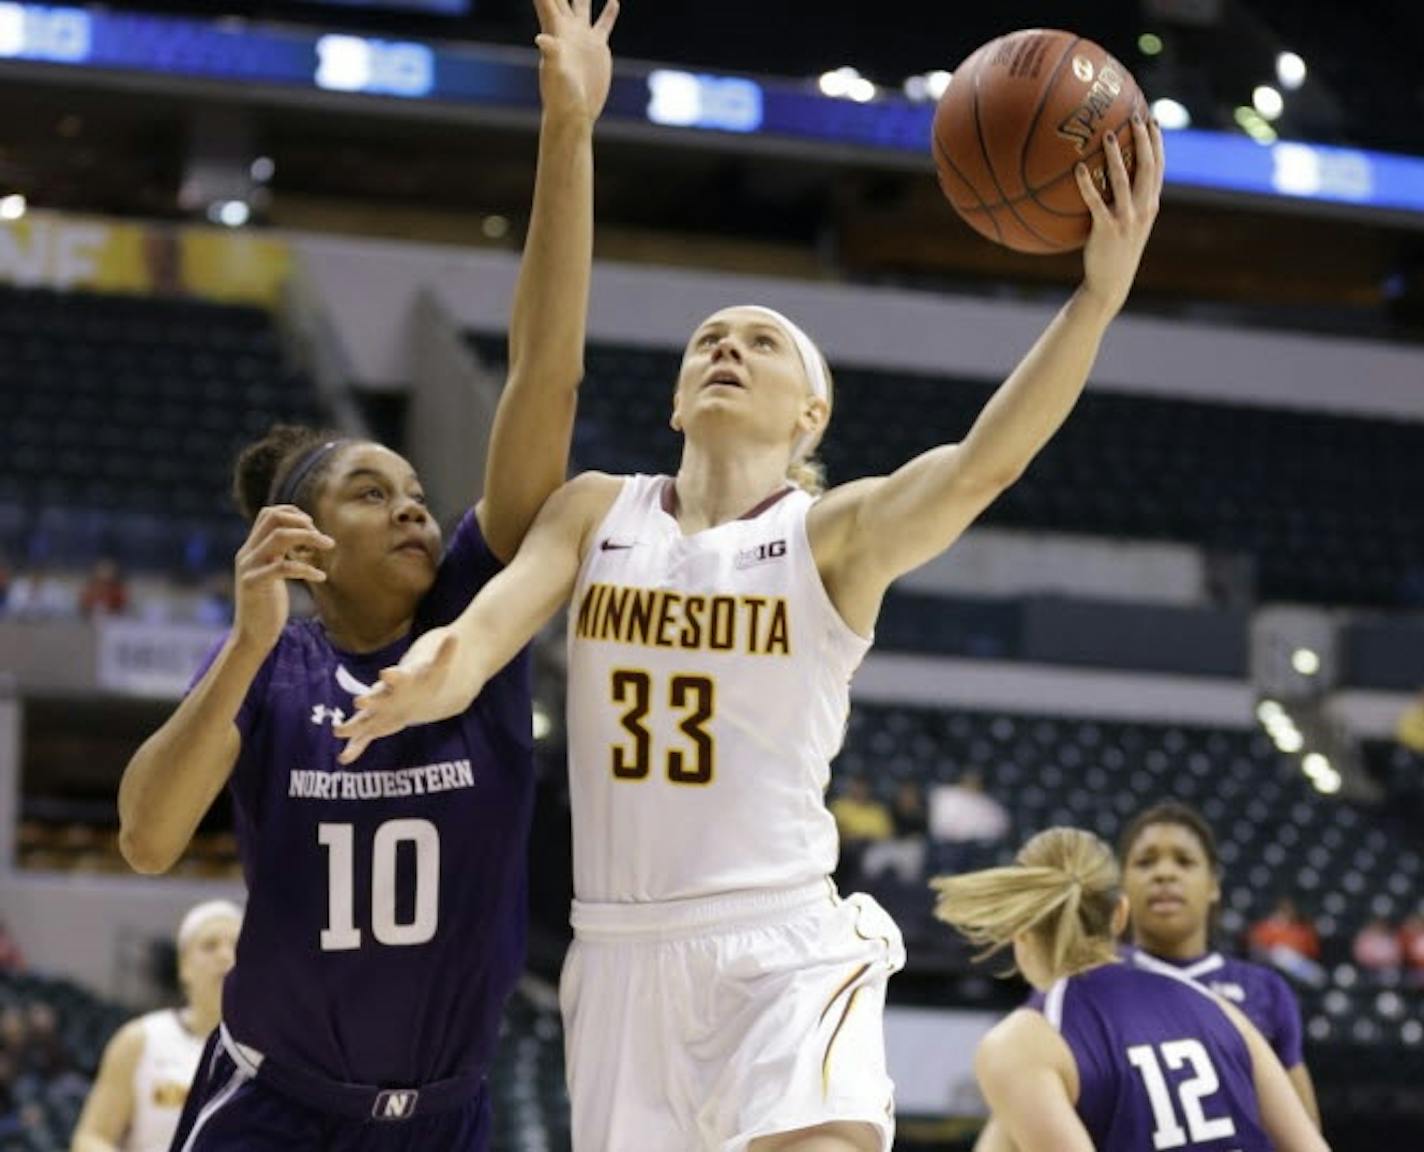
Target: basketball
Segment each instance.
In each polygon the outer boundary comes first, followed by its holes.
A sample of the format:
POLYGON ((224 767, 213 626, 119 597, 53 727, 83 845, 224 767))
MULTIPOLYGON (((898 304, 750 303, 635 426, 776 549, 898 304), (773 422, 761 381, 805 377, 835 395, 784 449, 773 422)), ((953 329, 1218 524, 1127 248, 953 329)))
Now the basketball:
POLYGON ((1075 179, 1075 166, 1082 161, 1109 203, 1113 195, 1107 176, 1104 142, 1107 133, 1116 133, 1130 177, 1135 168, 1131 116, 1146 113, 1146 105, 1136 81, 1122 64, 1096 43, 1061 30, 1029 29, 1010 33, 980 47, 959 66, 938 105, 933 125, 933 150, 942 190, 958 214, 983 237, 1025 253, 1059 253, 1081 248, 1087 239, 1091 218, 1075 179))

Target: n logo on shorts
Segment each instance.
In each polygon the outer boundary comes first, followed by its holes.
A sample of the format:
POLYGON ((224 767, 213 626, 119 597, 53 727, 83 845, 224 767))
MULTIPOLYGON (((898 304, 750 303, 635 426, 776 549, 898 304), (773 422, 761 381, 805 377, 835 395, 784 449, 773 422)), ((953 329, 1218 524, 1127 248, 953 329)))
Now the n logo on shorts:
POLYGON ((415 1090, 388 1090, 380 1093, 376 1098, 371 1114, 376 1120, 387 1121, 395 1121, 408 1119, 414 1114, 419 1092, 415 1090))

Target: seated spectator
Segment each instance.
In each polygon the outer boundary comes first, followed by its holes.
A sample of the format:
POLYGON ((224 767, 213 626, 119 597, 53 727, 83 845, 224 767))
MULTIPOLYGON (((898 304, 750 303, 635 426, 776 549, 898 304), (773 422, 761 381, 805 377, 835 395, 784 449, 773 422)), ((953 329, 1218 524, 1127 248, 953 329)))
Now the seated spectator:
POLYGON ((1424 915, 1416 914, 1406 918, 1398 932, 1402 965, 1411 984, 1424 987, 1424 915))
POLYGON ((194 622, 214 626, 227 626, 233 622, 233 584, 231 573, 216 573, 205 580, 194 608, 194 622))
POLYGON ((836 821, 841 843, 839 879, 844 888, 854 888, 862 882, 863 856, 867 845, 887 840, 893 835, 893 827, 889 811, 872 793, 868 781, 861 777, 851 777, 844 794, 831 802, 830 809, 836 821))
POLYGON ((0 922, 0 972, 18 972, 23 970, 25 966, 23 953, 3 922, 0 922))
POLYGON ((6 601, 6 615, 24 618, 65 618, 77 616, 78 602, 75 587, 56 573, 40 569, 29 572, 20 572, 11 582, 6 601))
POLYGON ((1324 984, 1324 970, 1319 966, 1320 944, 1315 928, 1299 914, 1290 897, 1282 897, 1271 914, 1251 927, 1247 936, 1248 945, 1255 958, 1272 964, 1286 973, 1312 986, 1324 984))
POLYGON ((1399 743, 1415 753, 1424 754, 1424 690, 1401 715, 1397 723, 1396 734, 1399 743))
POLYGON ((908 780, 900 782, 891 811, 893 838, 867 846, 864 854, 863 866, 866 879, 873 879, 888 871, 894 872, 904 884, 913 884, 923 878, 928 822, 921 789, 918 782, 908 780))
POLYGON ((893 834, 893 825, 889 809, 872 794, 868 781, 862 777, 850 777, 845 793, 831 802, 830 806, 843 845, 888 840, 893 834))
POLYGON ((930 794, 928 829, 931 838, 938 843, 989 843, 1003 839, 1011 829, 1009 815, 1001 804, 985 792, 982 775, 976 770, 967 770, 954 785, 935 785, 930 794))
POLYGON ((1361 970, 1382 974, 1395 974, 1401 969, 1403 956, 1402 933, 1397 931, 1383 918, 1376 917, 1362 927, 1353 942, 1352 955, 1356 964, 1361 970))
POLYGON ((84 586, 79 599, 80 610, 87 617, 119 615, 125 611, 128 601, 127 588, 117 565, 113 560, 105 558, 98 561, 84 586))

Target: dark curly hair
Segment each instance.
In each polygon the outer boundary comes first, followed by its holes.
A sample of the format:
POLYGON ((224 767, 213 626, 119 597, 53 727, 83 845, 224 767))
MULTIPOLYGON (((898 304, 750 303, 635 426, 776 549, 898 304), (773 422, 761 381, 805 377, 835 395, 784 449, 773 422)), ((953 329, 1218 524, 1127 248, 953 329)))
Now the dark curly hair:
POLYGON ((1199 840, 1213 873, 1220 873, 1221 868, 1218 848, 1214 834, 1205 819, 1194 807, 1174 800, 1158 803, 1138 813, 1125 828, 1120 837, 1118 847, 1119 863, 1125 868, 1134 845, 1149 825, 1173 825, 1187 829, 1199 840))
MULTIPOLYGON (((313 448, 330 441, 342 439, 341 433, 302 425, 275 424, 263 438, 246 446, 238 456, 233 470, 232 496, 241 514, 250 524, 269 502, 272 493, 302 456, 313 448)), ((334 452, 302 480, 295 498, 301 504, 315 491, 334 460, 334 452)))

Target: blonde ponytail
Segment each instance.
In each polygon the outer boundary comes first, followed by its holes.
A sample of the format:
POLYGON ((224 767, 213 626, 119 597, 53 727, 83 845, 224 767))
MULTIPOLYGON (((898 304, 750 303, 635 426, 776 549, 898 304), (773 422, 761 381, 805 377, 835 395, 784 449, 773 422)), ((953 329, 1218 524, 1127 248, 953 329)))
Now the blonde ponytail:
POLYGON ((1094 835, 1079 829, 1053 828, 1035 835, 1020 851, 1014 865, 936 879, 931 883, 938 894, 936 916, 956 928, 987 957, 1009 946, 1015 937, 1031 932, 1042 944, 1055 975, 1069 974, 1111 957, 1113 945, 1113 914, 1119 898, 1119 873, 1111 848, 1094 835))
POLYGON ((817 349, 826 389, 827 420, 820 433, 809 445, 804 456, 793 458, 787 468, 786 477, 792 484, 814 497, 818 497, 826 491, 827 481, 825 466, 814 454, 828 427, 834 404, 835 385, 829 364, 824 355, 817 349))
POLYGON ((826 489, 825 467, 820 460, 814 457, 794 460, 788 465, 786 476, 794 485, 814 497, 822 495, 826 489))

